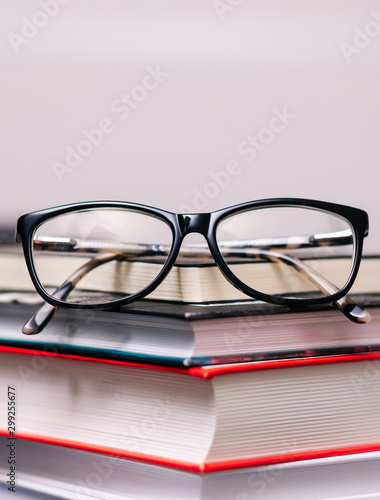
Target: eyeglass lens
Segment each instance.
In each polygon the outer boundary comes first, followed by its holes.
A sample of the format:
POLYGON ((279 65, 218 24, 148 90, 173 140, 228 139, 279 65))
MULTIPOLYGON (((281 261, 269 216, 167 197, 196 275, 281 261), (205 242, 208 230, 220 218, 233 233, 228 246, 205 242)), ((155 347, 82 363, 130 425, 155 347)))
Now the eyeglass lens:
POLYGON ((216 229, 216 239, 223 258, 235 276, 249 287, 266 294, 295 299, 316 298, 335 293, 343 288, 349 278, 353 264, 354 244, 354 232, 349 222, 336 214, 310 208, 282 206, 254 209, 235 214, 221 221, 216 229))
POLYGON ((34 233, 32 251, 33 261, 38 279, 48 294, 70 303, 94 304, 124 298, 141 291, 157 277, 167 260, 173 241, 172 231, 167 222, 143 212, 116 209, 91 209, 83 211, 78 211, 50 219, 40 225, 34 233))
MULTIPOLYGON (((168 258, 173 242, 172 230, 164 220, 142 211, 126 209, 97 208, 68 213, 43 222, 34 232, 32 255, 38 279, 49 295, 70 303, 94 304, 128 297, 143 290, 159 275, 168 258)), ((234 276, 249 288, 268 295, 301 300, 331 295, 343 288, 350 276, 354 258, 354 233, 349 221, 335 214, 305 207, 279 206, 240 211, 221 220, 216 229, 216 241, 223 259, 234 276)))

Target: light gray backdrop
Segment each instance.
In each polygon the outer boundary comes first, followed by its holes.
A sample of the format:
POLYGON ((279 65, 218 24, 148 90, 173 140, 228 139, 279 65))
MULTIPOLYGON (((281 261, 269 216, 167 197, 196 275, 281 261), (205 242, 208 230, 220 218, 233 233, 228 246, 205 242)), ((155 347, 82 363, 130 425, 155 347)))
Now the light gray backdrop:
POLYGON ((17 216, 25 212, 59 204, 94 199, 112 199, 139 202, 176 211, 207 211, 248 200, 281 196, 308 197, 358 206, 370 212, 370 235, 365 246, 367 253, 380 252, 379 180, 380 83, 380 1, 360 0, 182 0, 2 0, 0 4, 1 128, 0 226, 12 226, 17 216))

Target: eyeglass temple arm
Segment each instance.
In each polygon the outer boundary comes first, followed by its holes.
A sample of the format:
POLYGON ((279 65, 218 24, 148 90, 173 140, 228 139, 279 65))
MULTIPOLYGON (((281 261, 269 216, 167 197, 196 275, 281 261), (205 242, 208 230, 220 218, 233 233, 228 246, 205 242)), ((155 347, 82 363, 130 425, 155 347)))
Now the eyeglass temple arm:
MULTIPOLYGON (((309 236, 301 236, 278 238, 254 239, 252 240, 226 241, 218 245, 227 250, 226 256, 236 256, 249 258, 253 254, 272 261, 279 261, 291 266, 295 269, 303 274, 312 282, 326 295, 330 295, 340 291, 337 287, 304 262, 297 258, 287 254, 277 253, 272 250, 283 248, 293 249, 320 246, 330 246, 351 244, 353 240, 351 232, 349 230, 330 233, 322 233, 309 236)), ((347 318, 356 323, 367 323, 371 321, 371 314, 348 296, 344 296, 333 303, 347 318)), ((204 249, 204 244, 189 246, 186 253, 186 246, 181 253, 185 256, 192 253, 191 251, 204 249)))
MULTIPOLYGON (((252 252, 257 256, 276 262, 282 262, 292 267, 303 274, 323 292, 327 295, 336 293, 338 288, 305 263, 299 259, 288 255, 266 250, 258 249, 250 249, 248 252, 244 249, 246 257, 252 256, 252 252)), ((76 271, 54 292, 53 296, 60 299, 65 299, 82 278, 92 270, 101 265, 116 259, 121 256, 120 252, 114 252, 110 253, 101 253, 82 266, 76 271)), ((40 333, 49 322, 57 310, 55 306, 45 303, 29 321, 23 327, 22 332, 27 335, 40 333)), ((363 308, 346 295, 334 303, 345 316, 352 321, 358 323, 368 323, 371 319, 370 314, 363 308)), ((230 253, 236 255, 236 250, 230 253)), ((193 251, 194 255, 194 249, 190 247, 193 251)), ((238 254, 241 257, 240 251, 238 254)))
MULTIPOLYGON (((353 240, 351 232, 347 230, 328 233, 323 233, 306 236, 264 238, 234 241, 225 241, 218 246, 229 249, 240 248, 281 249, 289 249, 326 246, 346 245, 351 244, 353 240)), ((158 255, 162 253, 168 254, 169 245, 155 245, 139 243, 134 244, 126 243, 109 243, 102 241, 73 238, 45 237, 39 237, 33 242, 35 250, 75 252, 76 251, 85 251, 94 253, 107 250, 116 251, 114 250, 137 252, 144 252, 144 255, 158 255)), ((185 246, 181 248, 181 255, 188 255, 198 257, 194 250, 199 250, 199 253, 208 252, 208 248, 205 243, 185 246)))
MULTIPOLYGON (((326 295, 330 295, 340 291, 337 287, 327 280, 311 267, 299 259, 288 254, 276 253, 271 249, 277 249, 284 248, 293 249, 320 246, 330 246, 351 244, 353 240, 350 230, 331 233, 323 233, 310 236, 301 236, 278 238, 254 239, 252 240, 226 241, 218 245, 226 250, 225 256, 237 256, 241 258, 248 258, 254 255, 273 261, 279 261, 291 266, 295 269, 303 274, 312 282, 326 295)), ((347 318, 356 323, 367 323, 371 321, 371 317, 370 313, 346 295, 334 302, 334 304, 347 318)), ((190 255, 195 256, 197 251, 202 255, 202 250, 208 251, 206 245, 202 243, 200 244, 181 248, 181 255, 186 256, 190 255)))
MULTIPOLYGON (((125 257, 128 254, 117 249, 111 252, 101 252, 74 272, 65 282, 56 289, 52 296, 61 300, 65 299, 74 288, 80 280, 92 270, 105 263, 115 260, 121 256, 125 257)), ((110 249, 116 246, 112 244, 108 245, 104 242, 68 239, 69 238, 52 238, 44 237, 34 242, 37 249, 43 250, 47 250, 51 249, 64 251, 71 250, 82 250, 86 249, 91 252, 98 252, 102 249, 110 249)), ((27 335, 40 333, 47 325, 54 315, 58 308, 46 302, 23 326, 22 332, 27 335)), ((152 256, 162 253, 166 250, 160 249, 158 245, 136 244, 137 245, 124 244, 119 248, 128 249, 129 253, 139 251, 140 256, 152 256)))
POLYGON ((306 248, 326 246, 341 246, 351 244, 353 243, 353 238, 350 230, 343 230, 329 233, 321 233, 308 236, 273 237, 271 238, 261 238, 245 240, 231 241, 224 241, 219 244, 220 247, 233 248, 256 248, 272 250, 273 249, 289 249, 306 248))
MULTIPOLYGON (((92 270, 101 265, 116 259, 121 254, 116 252, 111 253, 101 253, 83 265, 78 269, 61 285, 57 288, 52 296, 63 301, 76 286, 80 280, 92 270)), ((22 329, 22 332, 27 335, 40 333, 50 321, 58 308, 48 303, 45 303, 25 324, 22 329)))
MULTIPOLYGON (((319 273, 304 262, 297 258, 286 254, 282 254, 275 252, 262 252, 258 249, 257 255, 263 258, 267 258, 271 261, 275 261, 282 262, 290 266, 307 277, 307 279, 313 283, 326 295, 331 295, 338 292, 339 290, 336 286, 319 274, 319 273)), ((346 295, 334 302, 334 303, 338 308, 347 318, 356 323, 369 323, 371 320, 371 316, 369 312, 346 295)))

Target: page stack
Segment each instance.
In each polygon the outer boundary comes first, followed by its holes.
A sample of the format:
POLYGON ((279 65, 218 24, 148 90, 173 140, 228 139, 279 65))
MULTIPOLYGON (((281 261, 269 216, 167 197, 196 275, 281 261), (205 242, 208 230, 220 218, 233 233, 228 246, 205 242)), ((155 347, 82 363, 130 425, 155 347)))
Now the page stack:
MULTIPOLYGON (((60 310, 42 333, 34 336, 24 336, 20 329, 42 302, 31 286, 20 254, 10 247, 3 246, 0 258, 0 496, 14 490, 21 498, 177 499, 238 500, 377 498, 380 491, 380 392, 380 286, 377 280, 380 258, 367 257, 352 296, 371 313, 372 321, 366 325, 353 324, 331 305, 304 309, 290 309, 254 301, 242 295, 225 298, 194 296, 188 301, 156 291, 156 295, 114 311, 60 310)), ((176 269, 173 274, 181 277, 181 270, 176 269)), ((198 268, 192 276, 203 274, 198 268)))

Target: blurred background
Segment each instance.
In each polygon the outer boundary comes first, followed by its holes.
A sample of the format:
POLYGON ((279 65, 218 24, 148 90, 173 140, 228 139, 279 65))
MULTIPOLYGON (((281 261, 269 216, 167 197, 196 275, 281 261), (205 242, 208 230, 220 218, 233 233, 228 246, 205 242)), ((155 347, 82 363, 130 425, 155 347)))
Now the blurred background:
POLYGON ((289 196, 311 198, 352 205, 369 211, 370 233, 365 246, 365 253, 380 253, 379 168, 380 94, 380 0, 265 0, 0 0, 1 167, 0 225, 3 235, 14 230, 16 218, 26 212, 77 201, 110 199, 138 202, 177 212, 208 211, 246 201, 268 197, 289 196))

